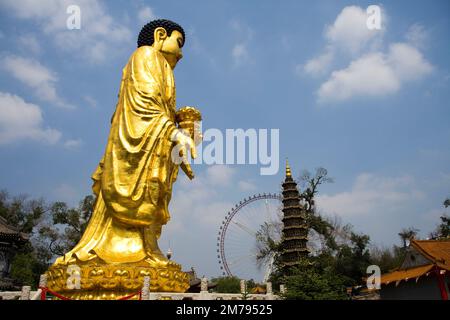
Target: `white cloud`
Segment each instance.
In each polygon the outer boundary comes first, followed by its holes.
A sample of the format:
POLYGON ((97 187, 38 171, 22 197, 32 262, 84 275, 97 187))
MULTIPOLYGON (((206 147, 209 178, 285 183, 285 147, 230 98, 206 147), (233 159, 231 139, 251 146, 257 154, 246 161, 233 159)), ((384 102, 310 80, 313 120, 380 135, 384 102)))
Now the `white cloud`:
POLYGON ((249 191, 253 191, 257 189, 255 185, 252 183, 248 181, 239 181, 238 184, 239 189, 242 191, 248 192, 249 191))
POLYGON ((327 50, 322 54, 317 57, 311 59, 306 62, 305 65, 301 65, 297 66, 297 72, 299 73, 300 70, 312 76, 316 76, 321 75, 328 71, 329 68, 332 62, 334 55, 333 51, 331 49, 327 50))
POLYGON ((346 100, 354 96, 364 96, 362 95, 373 96, 395 92, 399 89, 400 84, 392 69, 386 62, 382 54, 374 53, 362 57, 357 60, 352 62, 347 68, 333 72, 328 80, 322 84, 317 93, 319 102, 338 101, 346 100))
POLYGON ((366 24, 368 16, 365 9, 357 6, 347 6, 340 12, 333 23, 325 28, 324 37, 326 41, 326 46, 322 53, 295 67, 297 73, 302 73, 315 77, 327 74, 333 67, 338 57, 349 61, 347 67, 331 71, 327 79, 322 83, 317 92, 317 98, 319 103, 341 102, 359 96, 370 97, 383 96, 395 93, 408 81, 420 79, 431 72, 433 67, 423 56, 419 50, 426 38, 426 33, 422 25, 415 24, 410 27, 406 35, 407 42, 400 42, 389 44, 385 43, 383 38, 387 23, 387 13, 381 9, 381 30, 374 29, 370 30, 366 24), (388 48, 386 53, 382 48, 388 48))
POLYGON ((71 150, 79 148, 82 144, 82 140, 80 139, 70 139, 64 142, 64 147, 71 150))
POLYGON ((234 189, 233 178, 235 175, 235 170, 229 166, 223 165, 209 166, 206 171, 196 177, 191 181, 184 177, 184 173, 180 170, 176 190, 171 201, 171 206, 170 210, 171 214, 174 218, 172 229, 178 230, 188 223, 193 223, 200 226, 204 226, 216 228, 222 220, 226 212, 234 205, 226 199, 226 190, 234 189))
POLYGON ((83 98, 90 107, 95 108, 96 108, 98 104, 96 100, 93 97, 86 95, 84 96, 83 97, 83 98))
POLYGON ((406 39, 409 43, 415 47, 419 48, 423 47, 428 37, 428 34, 423 25, 416 23, 415 22, 408 30, 406 34, 406 39))
MULTIPOLYGON (((174 223, 171 229, 179 230, 188 223, 192 223, 202 226, 217 228, 227 212, 233 207, 234 203, 228 199, 228 194, 237 190, 248 192, 256 189, 255 185, 248 181, 240 180, 236 173, 236 169, 226 165, 215 165, 209 167, 191 181, 184 177, 184 173, 180 171, 171 203, 170 211, 172 216, 176 218, 170 224, 174 223)), ((234 199, 235 202, 242 199, 234 199)))
POLYGON ((4 69, 15 78, 23 83, 33 89, 38 98, 44 101, 53 103, 57 106, 65 108, 73 108, 73 106, 68 104, 57 94, 55 86, 58 80, 56 73, 50 70, 35 60, 16 56, 5 56, 0 62, 1 67, 4 69))
POLYGON ((209 180, 215 184, 222 186, 226 186, 230 185, 234 177, 234 175, 235 171, 230 167, 225 165, 216 165, 208 167, 207 172, 207 176, 209 180))
POLYGON ((231 50, 231 55, 233 59, 233 63, 235 67, 239 66, 246 63, 250 63, 252 60, 250 59, 249 44, 253 37, 253 30, 248 26, 237 20, 232 20, 230 24, 235 33, 237 39, 231 50))
POLYGON ((25 102, 21 97, 0 91, 0 144, 6 144, 14 142, 18 140, 28 139, 51 144, 54 144, 59 141, 61 137, 61 133, 57 130, 50 128, 43 128, 43 121, 42 112, 38 105, 25 102))
POLYGON ((247 60, 249 57, 249 55, 246 44, 244 43, 237 43, 239 44, 235 44, 232 50, 232 56, 235 62, 238 63, 247 60))
MULTIPOLYGON (((349 51, 352 53, 357 53, 372 41, 376 37, 380 37, 383 33, 379 30, 371 30, 367 27, 366 22, 368 17, 366 11, 360 7, 356 6, 348 6, 343 9, 337 17, 332 25, 327 27, 325 34, 326 37, 331 44, 345 51, 349 51)), ((382 13, 382 21, 385 19, 384 15, 382 13)))
POLYGON ((398 232, 403 228, 414 226, 422 232, 421 236, 426 236, 427 232, 432 230, 437 220, 433 221, 431 216, 436 217, 436 211, 426 213, 429 209, 427 205, 430 195, 425 193, 424 190, 430 191, 423 186, 423 181, 418 182, 414 177, 408 175, 396 176, 383 176, 367 173, 363 173, 356 178, 351 188, 347 191, 343 191, 333 194, 324 194, 317 197, 317 205, 320 212, 327 215, 336 216, 353 225, 355 230, 370 235, 372 244, 378 245, 398 242, 398 232))
POLYGON ((355 216, 374 216, 399 215, 408 210, 401 210, 409 207, 413 201, 424 199, 424 193, 416 188, 414 178, 408 175, 396 177, 383 177, 368 173, 363 173, 357 177, 350 191, 341 192, 333 195, 324 194, 319 196, 317 201, 319 209, 327 213, 346 217, 355 216))
POLYGON ((332 72, 331 76, 320 87, 317 93, 319 102, 330 102, 343 101, 356 96, 379 96, 391 94, 397 92, 403 83, 413 80, 416 80, 430 73, 433 69, 430 63, 426 61, 418 50, 410 45, 405 43, 395 43, 390 46, 389 51, 387 55, 377 52, 365 55, 356 60, 352 61, 347 68, 332 72))
POLYGON ((39 2, 31 0, 23 0, 19 2, 11 0, 3 0, 2 5, 11 9, 16 13, 18 17, 23 18, 43 18, 49 16, 57 11, 57 6, 58 0, 46 1, 39 1, 39 2))
MULTIPOLYGON (((306 63, 297 65, 295 70, 299 74, 304 73, 314 77, 322 75, 329 71, 332 64, 338 52, 342 52, 354 56, 368 49, 373 49, 380 46, 384 31, 384 27, 380 30, 372 30, 368 29, 366 24, 367 18, 367 14, 365 10, 357 6, 347 6, 338 15, 333 23, 325 28, 324 36, 327 42, 326 47, 321 54, 308 60, 306 63)), ((382 10, 382 22, 387 18, 382 10)))
POLYGON ((408 44, 404 43, 395 43, 390 46, 389 53, 387 59, 388 63, 394 71, 396 75, 399 79, 404 81, 415 80, 419 79, 424 76, 430 73, 433 69, 432 65, 427 61, 424 58, 420 51, 414 47, 408 44))
POLYGON ((154 13, 152 8, 148 6, 142 7, 144 8, 139 9, 138 16, 139 21, 141 24, 145 24, 151 21, 156 19, 156 15, 154 13))
POLYGON ((218 63, 216 62, 216 58, 215 56, 211 54, 210 50, 206 49, 206 47, 198 37, 195 29, 191 27, 191 28, 185 30, 187 39, 189 39, 190 46, 187 50, 191 49, 194 53, 200 56, 205 60, 208 61, 209 65, 213 68, 217 70, 218 68, 218 63))
POLYGON ((22 51, 26 52, 30 52, 34 54, 40 54, 42 51, 41 45, 35 35, 28 34, 26 35, 19 36, 17 40, 20 47, 22 51))
POLYGON ((243 38, 248 39, 252 39, 254 33, 252 29, 247 25, 238 20, 234 19, 230 21, 230 25, 231 27, 235 32, 240 34, 243 38))
POLYGON ((88 62, 95 63, 102 62, 108 58, 125 44, 133 40, 130 30, 107 13, 103 5, 98 0, 42 0, 38 1, 28 0, 19 1, 13 0, 3 0, 0 5, 7 9, 18 17, 24 19, 32 19, 41 28, 42 32, 51 38, 59 49, 79 57, 86 58, 88 62), (70 16, 66 11, 70 5, 79 5, 81 13, 81 30, 69 30, 67 27, 67 20, 70 16))

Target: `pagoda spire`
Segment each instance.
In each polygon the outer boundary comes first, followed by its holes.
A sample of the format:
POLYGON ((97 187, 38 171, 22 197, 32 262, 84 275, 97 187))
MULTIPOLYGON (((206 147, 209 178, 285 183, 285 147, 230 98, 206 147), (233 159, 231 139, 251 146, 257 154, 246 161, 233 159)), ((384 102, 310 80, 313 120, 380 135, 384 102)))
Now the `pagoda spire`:
POLYGON ((301 198, 297 186, 297 184, 292 177, 292 172, 287 160, 286 161, 286 175, 285 180, 282 185, 283 223, 281 249, 281 264, 283 268, 299 265, 302 259, 307 257, 309 253, 307 246, 309 228, 306 221, 305 208, 301 202, 301 198))
POLYGON ((292 176, 291 173, 291 169, 288 162, 288 158, 286 158, 286 177, 290 177, 292 176))

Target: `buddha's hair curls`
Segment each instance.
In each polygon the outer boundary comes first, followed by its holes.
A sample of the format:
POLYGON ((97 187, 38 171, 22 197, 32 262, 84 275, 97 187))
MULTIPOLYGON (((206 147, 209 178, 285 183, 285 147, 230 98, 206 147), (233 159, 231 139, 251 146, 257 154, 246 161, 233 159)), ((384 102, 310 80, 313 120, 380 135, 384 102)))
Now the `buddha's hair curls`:
POLYGON ((145 46, 151 46, 154 42, 154 30, 159 27, 161 27, 165 29, 169 38, 174 30, 176 30, 182 34, 183 38, 183 46, 185 42, 185 33, 182 27, 176 23, 172 21, 164 19, 157 19, 159 20, 154 20, 146 24, 141 30, 138 37, 137 45, 138 47, 145 46))

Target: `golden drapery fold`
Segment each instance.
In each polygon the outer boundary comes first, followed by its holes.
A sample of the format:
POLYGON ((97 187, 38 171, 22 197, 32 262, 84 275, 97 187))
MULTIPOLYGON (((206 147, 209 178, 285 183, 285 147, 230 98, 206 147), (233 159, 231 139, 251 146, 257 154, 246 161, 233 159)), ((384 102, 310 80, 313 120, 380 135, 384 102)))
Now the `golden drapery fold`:
POLYGON ((104 155, 92 177, 94 181, 93 189, 97 197, 92 217, 79 243, 57 263, 67 262, 74 255, 82 262, 97 256, 107 262, 132 262, 144 259, 149 251, 145 246, 146 241, 143 234, 145 228, 156 231, 158 237, 162 225, 166 224, 170 218, 168 207, 172 191, 172 185, 177 178, 178 167, 171 159, 172 142, 169 137, 176 128, 175 121, 175 86, 173 72, 163 55, 149 46, 141 46, 133 53, 123 71, 118 102, 112 120, 108 141, 104 155))

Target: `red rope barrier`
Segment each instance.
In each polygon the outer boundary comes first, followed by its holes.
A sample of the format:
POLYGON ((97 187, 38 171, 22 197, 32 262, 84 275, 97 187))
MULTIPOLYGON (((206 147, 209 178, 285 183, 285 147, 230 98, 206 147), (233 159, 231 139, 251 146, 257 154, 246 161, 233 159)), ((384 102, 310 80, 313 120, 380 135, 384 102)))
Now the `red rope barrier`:
POLYGON ((39 287, 40 290, 41 288, 41 294, 40 299, 42 300, 46 300, 46 291, 44 287, 39 287))
MULTIPOLYGON (((73 300, 71 299, 51 290, 45 287, 38 287, 43 291, 41 292, 45 292, 45 296, 43 297, 45 297, 47 292, 62 300, 73 300)), ((41 295, 41 300, 42 298, 42 293, 41 295)))
MULTIPOLYGON (((46 296, 48 292, 49 293, 62 300, 73 300, 60 294, 56 292, 52 291, 46 287, 40 287, 38 288, 42 290, 41 293, 41 300, 46 300, 46 296)), ((141 290, 137 292, 131 294, 117 299, 118 300, 128 300, 132 298, 137 295, 139 295, 138 299, 141 300, 142 300, 142 292, 141 290)))
POLYGON ((136 292, 127 296, 122 297, 116 300, 128 300, 137 295, 139 295, 139 300, 141 300, 141 291, 137 291, 139 292, 136 292))

